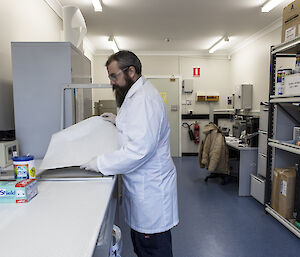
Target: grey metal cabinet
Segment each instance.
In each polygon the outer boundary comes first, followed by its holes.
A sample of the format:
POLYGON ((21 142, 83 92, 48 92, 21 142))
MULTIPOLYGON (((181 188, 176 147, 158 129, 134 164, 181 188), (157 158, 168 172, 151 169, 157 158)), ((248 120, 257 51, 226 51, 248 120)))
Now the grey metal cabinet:
MULTIPOLYGON (((69 42, 14 42, 11 44, 12 58, 13 86, 14 96, 15 127, 16 133, 16 137, 19 141, 21 154, 31 154, 38 158, 43 158, 46 152, 52 134, 60 131, 61 119, 61 89, 63 84, 78 83, 91 83, 91 61, 69 42)), ((74 104, 75 91, 68 96, 68 101, 65 101, 68 106, 66 116, 72 124, 76 118, 74 104)), ((88 95, 86 98, 91 98, 92 94, 91 89, 88 95)), ((92 102, 90 108, 92 111, 92 102)))
POLYGON ((260 112, 259 135, 258 153, 257 166, 257 175, 252 175, 251 178, 251 195, 257 200, 261 203, 264 204, 265 194, 265 182, 267 166, 267 157, 268 135, 268 103, 261 103, 260 108, 260 112))

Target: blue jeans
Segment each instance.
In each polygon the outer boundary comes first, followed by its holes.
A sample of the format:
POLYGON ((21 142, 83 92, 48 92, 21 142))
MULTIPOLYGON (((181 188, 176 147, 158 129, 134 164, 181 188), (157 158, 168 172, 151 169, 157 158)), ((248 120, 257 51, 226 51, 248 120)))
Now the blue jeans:
POLYGON ((173 257, 172 250, 172 246, 171 231, 169 230, 165 232, 152 234, 146 234, 138 232, 132 229, 131 230, 131 237, 134 249, 134 251, 138 257, 173 257))

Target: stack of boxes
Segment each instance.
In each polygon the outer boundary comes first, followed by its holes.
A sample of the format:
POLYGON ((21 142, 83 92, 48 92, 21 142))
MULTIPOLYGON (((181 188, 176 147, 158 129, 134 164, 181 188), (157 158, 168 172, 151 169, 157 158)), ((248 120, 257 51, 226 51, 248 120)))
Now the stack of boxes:
POLYGON ((300 29, 300 0, 296 0, 290 4, 283 9, 283 13, 282 32, 281 41, 282 43, 293 39, 299 35, 300 29))
MULTIPOLYGON (((282 71, 278 70, 277 77, 277 82, 275 91, 275 95, 295 96, 300 94, 300 53, 297 52, 295 69, 291 70, 292 69, 280 70, 282 71), (281 81, 279 74, 284 73, 281 81), (285 72, 290 70, 292 71, 287 73, 285 72), (292 75, 287 75, 291 73, 292 75), (297 73, 293 74, 292 73, 297 73)), ((300 35, 300 0, 296 0, 290 4, 283 9, 282 31, 281 40, 282 43, 292 40, 300 35)))

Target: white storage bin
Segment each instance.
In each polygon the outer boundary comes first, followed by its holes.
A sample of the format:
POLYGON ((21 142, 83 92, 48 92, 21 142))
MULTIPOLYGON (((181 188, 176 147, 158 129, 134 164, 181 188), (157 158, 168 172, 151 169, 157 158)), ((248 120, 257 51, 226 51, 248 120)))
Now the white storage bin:
POLYGON ((113 225, 113 231, 112 236, 113 234, 113 239, 111 243, 110 256, 117 257, 121 257, 122 246, 121 235, 121 231, 119 227, 115 225, 113 225))
POLYGON ((262 179, 252 174, 251 175, 251 187, 250 192, 251 196, 252 196, 258 201, 262 204, 264 204, 265 194, 265 180, 262 179))

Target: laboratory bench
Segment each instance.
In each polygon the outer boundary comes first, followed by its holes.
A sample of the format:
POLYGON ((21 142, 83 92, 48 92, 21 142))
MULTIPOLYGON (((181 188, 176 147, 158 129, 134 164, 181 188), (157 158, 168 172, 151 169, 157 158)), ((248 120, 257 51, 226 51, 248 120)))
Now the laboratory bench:
MULTIPOLYGON (((10 257, 17 257, 21 256, 26 257, 69 257, 93 257, 108 256, 112 237, 112 228, 115 220, 115 216, 117 205, 117 177, 79 177, 75 179, 71 178, 43 178, 42 173, 38 173, 37 177, 38 185, 38 194, 29 203, 19 204, 0 204, 0 226, 1 256, 10 257)), ((5 174, 0 177, 5 180, 5 174)))

